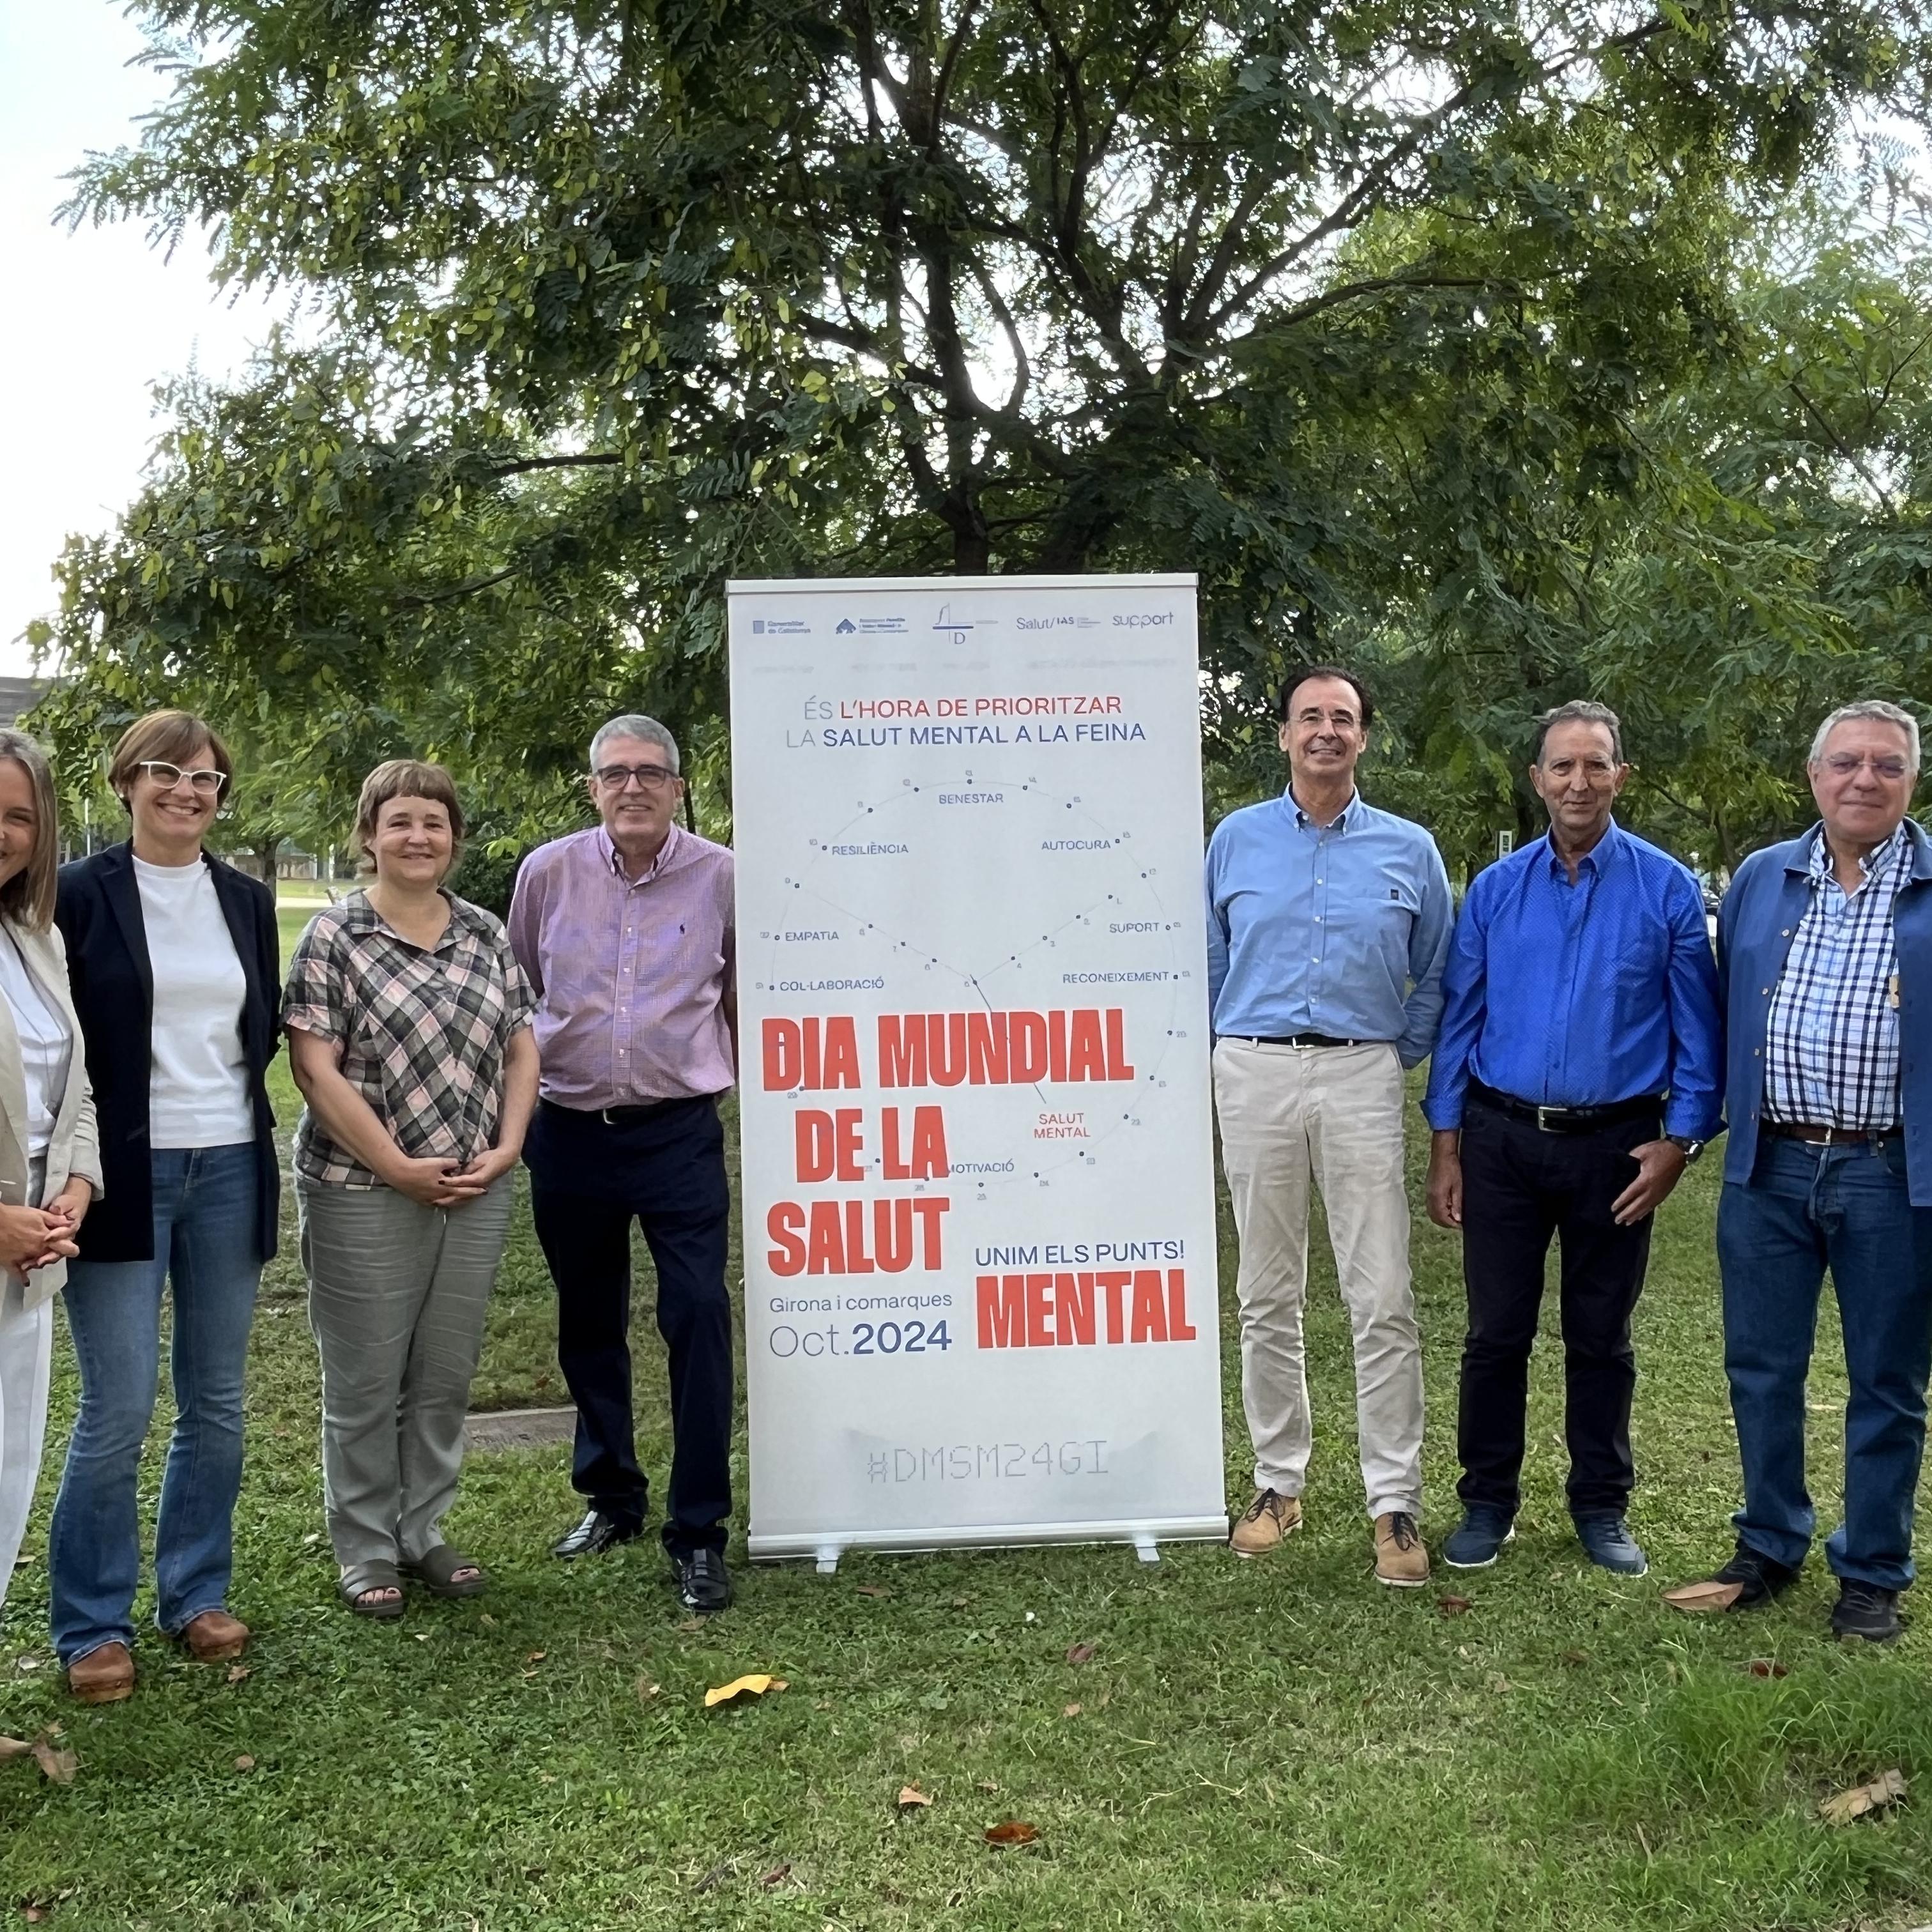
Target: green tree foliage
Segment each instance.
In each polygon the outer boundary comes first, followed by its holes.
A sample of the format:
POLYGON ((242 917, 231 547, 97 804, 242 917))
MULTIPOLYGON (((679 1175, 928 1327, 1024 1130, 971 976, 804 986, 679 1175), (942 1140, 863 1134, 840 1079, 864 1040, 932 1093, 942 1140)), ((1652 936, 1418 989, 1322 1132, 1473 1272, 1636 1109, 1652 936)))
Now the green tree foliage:
MULTIPOLYGON (((67 730, 96 730, 165 692, 248 722, 279 789, 336 812, 367 761, 404 748, 448 757, 506 826, 555 822, 589 726, 616 706, 653 709, 690 742, 700 810, 722 797, 721 582, 729 575, 1180 568, 1203 577, 1211 760, 1229 796, 1259 780, 1258 700, 1293 656, 1344 649, 1387 667, 1401 777, 1432 775, 1428 817, 1472 828, 1509 799, 1525 699, 1588 682, 1719 699, 1702 611, 1724 617, 1716 649, 1829 651, 1846 632, 1808 527, 1780 589, 1762 535, 1767 486, 1713 473, 1741 412, 1769 452, 1782 429, 1814 457, 1849 394, 1777 405, 1750 369, 1784 325, 1740 296, 1754 236, 1868 114, 1920 115, 1928 43, 1915 1, 1457 0, 142 0, 176 87, 138 145, 82 172, 76 214, 208 225, 231 284, 286 286, 308 314, 236 389, 177 391, 151 485, 110 538, 70 548, 56 644, 81 676, 64 698, 67 730), (1744 550, 1775 620, 1739 617, 1724 558, 1744 550), (1672 603, 1670 626, 1646 628, 1646 572, 1672 603), (1653 497, 1676 536, 1658 549, 1640 534, 1653 497)), ((1724 725, 1672 713, 1714 784, 1743 753, 1724 725)), ((1898 555, 1866 571, 1876 602, 1900 595, 1898 555)), ((1746 818, 1776 809, 1764 778, 1746 818)))

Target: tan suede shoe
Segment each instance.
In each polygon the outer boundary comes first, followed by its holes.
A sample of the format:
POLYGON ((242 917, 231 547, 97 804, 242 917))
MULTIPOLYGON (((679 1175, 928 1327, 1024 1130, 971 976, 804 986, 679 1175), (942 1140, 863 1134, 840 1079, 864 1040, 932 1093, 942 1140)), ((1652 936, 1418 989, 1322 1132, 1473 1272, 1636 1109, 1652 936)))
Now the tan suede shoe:
POLYGON ((100 1646, 73 1663, 66 1672, 70 1690, 77 1700, 86 1704, 100 1704, 122 1700, 131 1696, 135 1681, 134 1664, 128 1648, 117 1641, 100 1646))
POLYGON ((178 1634, 195 1660, 206 1662, 224 1661, 240 1657, 251 1634, 248 1626, 223 1610, 210 1610, 194 1618, 178 1634))
POLYGON ((1405 1512, 1391 1512, 1378 1516, 1375 1522, 1376 1574, 1379 1582, 1397 1588, 1419 1588, 1428 1584, 1430 1574, 1429 1558, 1414 1516, 1405 1512))
POLYGON ((1249 1508, 1233 1525, 1228 1540, 1230 1546, 1238 1556, 1250 1558, 1272 1551, 1288 1535, 1302 1526, 1302 1508, 1300 1498, 1284 1496, 1270 1489, 1258 1490, 1249 1508))

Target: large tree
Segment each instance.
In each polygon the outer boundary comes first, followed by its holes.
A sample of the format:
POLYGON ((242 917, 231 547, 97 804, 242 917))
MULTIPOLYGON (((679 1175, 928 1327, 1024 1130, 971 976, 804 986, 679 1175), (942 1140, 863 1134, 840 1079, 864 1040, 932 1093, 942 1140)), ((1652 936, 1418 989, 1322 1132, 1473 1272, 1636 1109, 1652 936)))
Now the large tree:
POLYGON ((1578 634, 1550 618, 1647 482, 1658 416, 1756 350, 1730 268, 1744 237, 1874 114, 1921 115, 1928 44, 1915 0, 1793 4, 1566 0, 957 0, 809 5, 763 0, 144 0, 176 86, 136 148, 88 164, 76 212, 210 227, 225 278, 289 286, 308 314, 236 389, 181 391, 151 487, 111 538, 72 548, 58 643, 76 670, 70 728, 172 690, 256 721, 300 775, 334 799, 372 749, 440 750, 489 783, 509 817, 554 812, 586 725, 611 703, 650 703, 718 760, 720 584, 728 574, 1198 568, 1209 620, 1207 718, 1217 757, 1240 766, 1259 694, 1291 654, 1346 644, 1408 663, 1414 728, 1439 735, 1458 649, 1493 651, 1509 690, 1535 688, 1578 634))

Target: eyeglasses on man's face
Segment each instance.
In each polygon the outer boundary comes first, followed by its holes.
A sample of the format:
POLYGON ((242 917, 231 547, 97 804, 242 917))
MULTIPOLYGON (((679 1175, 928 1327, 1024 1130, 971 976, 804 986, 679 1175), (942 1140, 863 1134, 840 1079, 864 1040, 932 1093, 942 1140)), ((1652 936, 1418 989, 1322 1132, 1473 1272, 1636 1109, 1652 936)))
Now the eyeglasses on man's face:
POLYGON ((1864 766, 1869 765, 1876 776, 1893 782, 1905 778, 1911 768, 1906 758, 1896 754, 1861 754, 1843 752, 1825 755, 1820 762, 1832 776, 1840 778, 1851 778, 1864 766))
POLYGON ((212 767, 184 769, 163 760, 140 760, 136 767, 162 790, 173 790, 184 778, 196 794, 211 798, 218 796, 227 781, 227 774, 212 767))
POLYGON ((663 766, 654 764, 631 766, 613 764, 596 769, 593 775, 601 785, 611 791, 622 791, 634 783, 640 789, 655 791, 662 788, 678 776, 663 766))

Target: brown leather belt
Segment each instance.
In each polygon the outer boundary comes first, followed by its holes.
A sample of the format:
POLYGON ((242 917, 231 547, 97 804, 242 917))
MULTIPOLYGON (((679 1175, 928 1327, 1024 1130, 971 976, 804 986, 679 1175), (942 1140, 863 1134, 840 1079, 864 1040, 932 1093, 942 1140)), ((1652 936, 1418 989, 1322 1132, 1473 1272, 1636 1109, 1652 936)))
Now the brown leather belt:
POLYGON ((1793 1139, 1814 1144, 1846 1144, 1858 1142, 1880 1142, 1900 1138, 1904 1129, 1897 1126, 1881 1129, 1852 1129, 1814 1124, 1765 1120, 1762 1124, 1762 1132, 1770 1136, 1793 1139))

